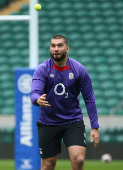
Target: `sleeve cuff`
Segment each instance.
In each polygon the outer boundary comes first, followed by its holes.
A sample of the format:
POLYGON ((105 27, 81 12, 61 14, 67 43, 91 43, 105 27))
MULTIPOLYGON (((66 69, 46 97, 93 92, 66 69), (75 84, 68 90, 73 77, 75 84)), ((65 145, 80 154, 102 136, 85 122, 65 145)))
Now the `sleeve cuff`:
POLYGON ((95 125, 90 127, 93 129, 98 129, 99 127, 99 125, 95 125))
POLYGON ((33 93, 35 94, 31 94, 30 98, 31 96, 31 100, 32 104, 37 105, 35 106, 40 106, 36 103, 37 99, 41 96, 39 94, 33 93))

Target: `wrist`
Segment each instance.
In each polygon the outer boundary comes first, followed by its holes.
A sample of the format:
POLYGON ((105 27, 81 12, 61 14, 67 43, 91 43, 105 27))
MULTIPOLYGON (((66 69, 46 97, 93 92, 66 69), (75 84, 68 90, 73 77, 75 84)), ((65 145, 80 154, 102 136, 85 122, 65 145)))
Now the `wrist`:
POLYGON ((35 102, 35 105, 39 106, 38 102, 38 98, 35 102))

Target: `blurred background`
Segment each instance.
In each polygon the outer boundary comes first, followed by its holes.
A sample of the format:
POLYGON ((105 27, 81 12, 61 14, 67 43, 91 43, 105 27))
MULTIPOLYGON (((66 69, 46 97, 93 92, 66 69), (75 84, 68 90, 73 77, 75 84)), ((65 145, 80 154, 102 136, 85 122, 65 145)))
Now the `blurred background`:
MULTIPOLYGON (((84 117, 87 135, 87 144, 88 146, 86 156, 87 159, 100 159, 101 155, 105 153, 110 153, 114 159, 123 159, 123 80, 123 0, 53 0, 55 1, 47 0, 39 0, 38 3, 42 5, 42 10, 38 12, 39 26, 38 24, 39 32, 39 64, 50 57, 49 52, 50 40, 54 35, 59 34, 63 35, 68 39, 70 50, 68 56, 78 61, 84 65, 91 78, 96 100, 100 127, 100 146, 95 150, 90 142, 90 124, 86 109, 81 94, 80 97, 80 103, 84 117)), ((0 21, 0 158, 14 158, 14 130, 15 126, 14 93, 14 69, 17 67, 29 67, 29 21, 0 21)), ((0 0, 0 16, 5 15, 29 15, 29 0, 0 0)), ((63 144, 62 148, 63 152, 58 158, 69 158, 65 148, 63 144)))

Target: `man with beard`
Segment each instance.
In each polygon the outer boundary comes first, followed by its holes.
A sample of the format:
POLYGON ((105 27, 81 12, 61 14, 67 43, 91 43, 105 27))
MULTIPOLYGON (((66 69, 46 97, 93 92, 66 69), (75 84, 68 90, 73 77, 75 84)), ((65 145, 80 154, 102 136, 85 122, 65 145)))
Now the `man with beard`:
POLYGON ((79 100, 78 96, 81 91, 86 106, 90 121, 91 125, 90 139, 92 143, 94 137, 94 147, 97 148, 99 141, 99 128, 97 111, 96 107, 94 94, 90 78, 84 66, 80 63, 66 56, 69 50, 68 42, 66 38, 60 35, 56 35, 51 39, 50 46, 50 52, 51 58, 45 61, 38 66, 33 76, 31 94, 31 100, 34 105, 41 106, 39 120, 37 121, 39 142, 39 147, 41 159, 41 170, 54 170, 56 163, 58 154, 61 153, 61 140, 63 137, 63 140, 69 153, 70 158, 72 167, 70 168, 73 170, 84 170, 84 163, 86 148, 86 138, 85 127, 83 119, 83 115, 79 104, 79 100))

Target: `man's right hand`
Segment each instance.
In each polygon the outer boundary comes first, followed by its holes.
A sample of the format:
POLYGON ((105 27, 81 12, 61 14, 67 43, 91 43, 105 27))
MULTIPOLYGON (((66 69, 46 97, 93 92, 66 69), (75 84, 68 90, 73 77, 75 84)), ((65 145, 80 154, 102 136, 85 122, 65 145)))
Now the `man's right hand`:
POLYGON ((46 102, 46 94, 43 94, 42 96, 37 99, 36 103, 40 105, 42 107, 50 107, 51 106, 47 100, 46 102))

